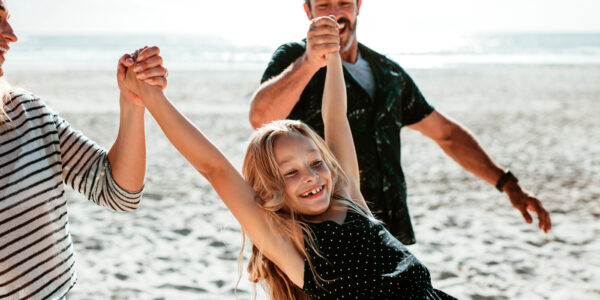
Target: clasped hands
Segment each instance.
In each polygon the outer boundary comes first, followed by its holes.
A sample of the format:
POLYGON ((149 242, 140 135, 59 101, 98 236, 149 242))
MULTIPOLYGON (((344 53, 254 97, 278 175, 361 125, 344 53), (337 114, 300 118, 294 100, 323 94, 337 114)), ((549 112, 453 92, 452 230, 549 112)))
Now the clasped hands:
POLYGON ((117 80, 122 99, 136 106, 145 107, 141 95, 154 89, 164 90, 167 85, 167 79, 168 71, 163 65, 163 60, 161 56, 159 47, 155 46, 146 46, 130 54, 124 54, 119 60, 117 71, 117 80))

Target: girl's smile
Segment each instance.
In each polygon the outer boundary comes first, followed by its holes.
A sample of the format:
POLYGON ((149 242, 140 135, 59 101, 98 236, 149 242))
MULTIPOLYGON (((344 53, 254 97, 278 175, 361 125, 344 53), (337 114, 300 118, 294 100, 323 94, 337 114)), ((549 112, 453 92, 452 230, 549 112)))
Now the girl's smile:
POLYGON ((290 206, 296 211, 301 214, 308 215, 316 215, 325 212, 329 207, 331 191, 331 174, 329 169, 323 160, 319 151, 314 143, 310 138, 299 135, 287 135, 278 137, 274 145, 274 154, 282 176, 285 182, 285 189, 286 199, 290 201, 290 206))

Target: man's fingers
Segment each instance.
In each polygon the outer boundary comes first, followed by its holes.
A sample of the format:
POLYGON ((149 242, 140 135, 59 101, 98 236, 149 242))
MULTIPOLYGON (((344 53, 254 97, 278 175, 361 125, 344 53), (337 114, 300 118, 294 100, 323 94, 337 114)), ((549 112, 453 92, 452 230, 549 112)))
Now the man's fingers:
POLYGON ((545 231, 546 232, 550 231, 552 228, 552 222, 549 214, 546 210, 545 213, 546 211, 546 217, 547 221, 545 231))
POLYGON ((549 215, 550 214, 546 211, 544 209, 542 213, 543 217, 543 224, 541 224, 540 229, 542 229, 546 234, 551 228, 551 223, 549 215))
POLYGON ((539 204, 540 210, 540 212, 543 218, 543 224, 539 224, 542 226, 540 226, 542 230, 547 233, 551 228, 551 221, 549 213, 542 207, 541 203, 539 204))
POLYGON ((340 42, 340 38, 336 35, 320 35, 318 36, 309 37, 308 39, 309 41, 308 45, 313 47, 322 44, 339 44, 340 42))
POLYGON ((141 72, 146 70, 149 69, 160 66, 163 64, 163 60, 161 56, 155 55, 156 56, 152 56, 147 59, 143 60, 137 60, 140 61, 136 63, 133 69, 136 72, 141 72))
POLYGON ((327 54, 336 52, 340 50, 340 46, 339 43, 328 43, 326 44, 322 44, 316 45, 311 48, 313 48, 312 51, 321 53, 322 51, 322 54, 327 54))
POLYGON ((521 212, 523 217, 528 224, 530 224, 532 223, 532 219, 531 215, 527 212, 527 210, 526 206, 523 206, 518 208, 520 212, 521 212))
POLYGON ((534 199, 533 202, 533 209, 538 216, 538 222, 539 220, 538 228, 543 230, 545 226, 546 222, 545 210, 544 210, 539 201, 540 200, 534 199))
MULTIPOLYGON (((544 210, 542 213, 543 219, 543 223, 544 224, 540 224, 540 229, 542 229, 546 234, 551 226, 550 223, 549 214, 544 210)), ((541 223, 541 221, 539 222, 541 223)))
POLYGON ((339 26, 335 26, 331 24, 320 24, 318 25, 317 24, 310 26, 309 31, 310 32, 316 32, 323 31, 335 33, 339 33, 339 26))
POLYGON ((150 46, 152 47, 147 46, 142 49, 142 50, 139 54, 137 60, 138 62, 143 61, 153 56, 159 55, 160 54, 160 50, 159 47, 155 46, 150 46))
POLYGON ((322 19, 316 18, 318 19, 314 19, 310 26, 307 35, 308 38, 315 35, 323 35, 327 34, 339 36, 339 24, 332 19, 327 17, 321 17, 322 19))
POLYGON ((335 42, 339 43, 340 42, 340 38, 338 34, 336 33, 325 33, 321 34, 307 35, 307 45, 323 43, 335 42))
POLYGON ((320 26, 318 27, 312 28, 311 26, 310 30, 307 33, 307 38, 311 39, 309 38, 316 36, 326 35, 337 36, 339 39, 339 31, 336 27, 326 26, 320 26))
POLYGON ((535 198, 530 198, 529 201, 528 209, 535 212, 538 216, 539 223, 538 227, 542 230, 547 233, 550 229, 551 227, 551 223, 549 214, 543 207, 541 203, 542 202, 535 198))
POLYGON ((339 27, 339 25, 335 19, 335 17, 333 16, 320 16, 322 17, 318 17, 311 20, 311 27, 314 26, 319 26, 328 24, 331 26, 339 27))

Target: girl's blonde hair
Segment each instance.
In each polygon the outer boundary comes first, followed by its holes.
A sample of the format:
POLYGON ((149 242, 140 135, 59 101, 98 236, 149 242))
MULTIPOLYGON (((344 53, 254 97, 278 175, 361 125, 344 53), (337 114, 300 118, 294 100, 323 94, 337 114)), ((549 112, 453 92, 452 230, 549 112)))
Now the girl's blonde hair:
POLYGON ((10 93, 14 90, 10 85, 4 78, 0 78, 0 130, 3 130, 6 124, 12 123, 12 121, 5 109, 5 106, 11 99, 10 93))
MULTIPOLYGON (((307 259, 312 273, 317 282, 324 280, 314 271, 312 263, 305 250, 305 246, 317 253, 316 242, 309 227, 304 221, 303 217, 295 212, 286 199, 284 190, 285 184, 274 155, 274 146, 277 139, 282 136, 300 135, 311 139, 318 149, 325 164, 329 169, 331 173, 332 186, 330 207, 334 209, 348 208, 363 214, 354 202, 334 197, 334 193, 338 192, 341 186, 347 185, 348 178, 323 139, 308 126, 300 121, 288 120, 281 120, 272 122, 261 127, 251 136, 242 167, 242 173, 246 180, 253 188, 256 193, 256 202, 263 210, 265 219, 271 228, 277 228, 290 239, 300 254, 307 259)), ((263 255, 261 250, 252 244, 252 252, 248 266, 249 280, 255 283, 260 283, 272 299, 311 299, 303 291, 294 284, 290 280, 275 264, 263 255)))

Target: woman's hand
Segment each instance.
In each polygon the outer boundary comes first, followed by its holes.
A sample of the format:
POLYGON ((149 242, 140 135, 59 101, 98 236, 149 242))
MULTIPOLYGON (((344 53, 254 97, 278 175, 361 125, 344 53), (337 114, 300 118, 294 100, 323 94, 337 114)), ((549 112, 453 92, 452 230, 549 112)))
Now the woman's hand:
POLYGON ((138 50, 132 54, 124 54, 119 60, 117 72, 117 80, 119 88, 121 92, 121 99, 136 106, 145 107, 139 96, 139 91, 140 83, 136 83, 137 79, 141 80, 148 85, 160 88, 165 89, 167 85, 167 81, 166 77, 168 73, 167 69, 162 65, 163 61, 160 55, 160 49, 155 46, 149 47, 147 46, 138 50), (128 85, 126 79, 131 79, 128 85))

